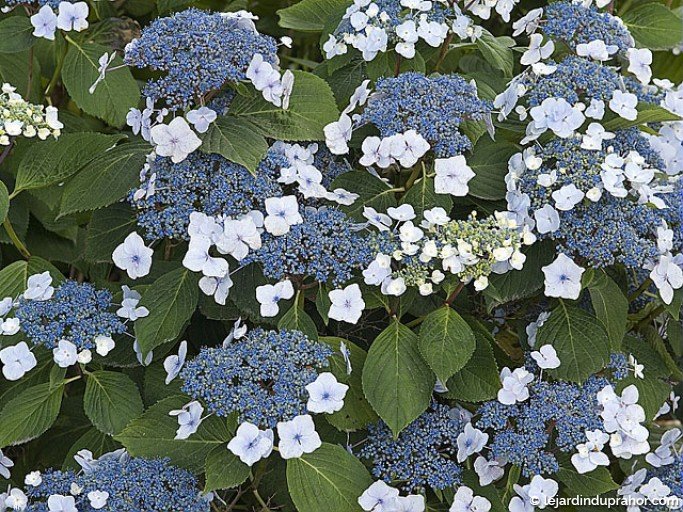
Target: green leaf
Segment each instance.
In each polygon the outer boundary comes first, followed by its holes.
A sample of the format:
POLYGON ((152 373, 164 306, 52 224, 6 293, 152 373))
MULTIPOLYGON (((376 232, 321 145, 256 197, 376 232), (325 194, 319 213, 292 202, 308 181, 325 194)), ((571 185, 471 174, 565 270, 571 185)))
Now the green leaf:
POLYGON ((111 262, 113 250, 121 243, 130 232, 134 231, 137 225, 135 217, 130 207, 122 202, 103 209, 95 211, 88 226, 85 244, 85 260, 92 262, 111 262))
POLYGON ((632 121, 616 116, 611 119, 607 120, 604 124, 605 129, 611 131, 621 130, 636 126, 642 125, 648 123, 655 123, 680 120, 682 118, 660 106, 642 102, 637 105, 638 114, 636 119, 632 121))
POLYGON ((268 150, 268 144, 265 138, 259 133, 257 128, 247 119, 231 116, 220 116, 210 127, 202 137, 203 142, 200 150, 206 153, 217 153, 229 160, 245 167, 254 175, 258 166, 268 150))
POLYGON ((252 97, 238 95, 233 101, 230 108, 231 115, 246 119, 254 125, 263 136, 279 140, 298 141, 320 140, 324 138, 323 130, 324 126, 338 119, 339 114, 331 88, 324 80, 310 73, 299 71, 294 71, 295 80, 288 110, 277 107, 266 101, 259 94, 252 97))
POLYGON ((347 190, 351 190, 360 196, 351 206, 342 206, 341 209, 348 215, 357 220, 363 219, 363 210, 365 206, 373 207, 379 212, 385 213, 388 207, 396 206, 395 190, 380 179, 372 175, 366 171, 349 171, 337 177, 329 188, 333 190, 337 188, 343 188, 347 190))
POLYGON ((99 154, 114 146, 117 142, 126 137, 122 135, 108 135, 97 133, 83 132, 85 133, 68 133, 63 135, 57 140, 49 140, 37 142, 21 161, 18 169, 15 187, 15 191, 39 188, 58 183, 64 180, 77 172, 99 154))
POLYGON ((84 397, 84 409, 86 414, 96 428, 107 434, 115 434, 120 432, 129 422, 143 413, 143 405, 139 390, 134 382, 126 375, 122 373, 102 370, 93 372, 87 375, 87 379, 84 397))
POLYGON ((300 458, 288 459, 287 464, 287 481, 289 492, 299 512, 320 512, 326 510, 332 512, 362 512, 357 499, 372 483, 372 478, 361 462, 341 446, 324 443, 313 453, 305 454, 300 458))
POLYGON ((10 203, 9 194, 7 188, 3 182, 0 182, 0 223, 4 222, 6 218, 9 211, 10 203))
POLYGON ((477 321, 470 320, 469 323, 475 336, 476 346, 472 356, 463 368, 448 380, 446 385, 449 390, 446 397, 471 402, 479 402, 495 398, 501 386, 498 369, 492 348, 494 341, 488 330, 477 321))
POLYGON ((196 274, 184 268, 179 268, 162 276, 146 289, 142 295, 140 305, 147 307, 150 313, 147 317, 138 319, 135 323, 135 333, 140 347, 144 354, 165 343, 176 339, 182 332, 183 328, 194 312, 198 302, 198 278, 196 274))
POLYGON ((77 43, 71 40, 69 49, 65 58, 62 71, 62 80, 70 96, 79 107, 87 113, 99 118, 113 126, 119 127, 123 126, 127 114, 130 108, 137 106, 140 98, 140 92, 138 86, 129 69, 118 55, 112 62, 110 68, 115 70, 107 72, 105 79, 101 81, 93 93, 88 92, 90 88, 99 76, 99 57, 112 50, 107 47, 92 43, 77 43))
POLYGON ((38 437, 51 427, 59 413, 61 405, 63 392, 63 385, 51 386, 49 382, 31 387, 21 392, 13 399, 7 403, 0 414, 0 446, 4 447, 10 445, 21 444, 38 437))
POLYGON ((435 382, 434 375, 422 358, 418 349, 418 336, 407 327, 394 320, 373 342, 368 353, 362 376, 363 389, 368 400, 374 409, 396 435, 428 408, 435 382))
POLYGON ((436 194, 434 187, 434 178, 422 178, 414 183, 413 185, 401 199, 401 204, 410 204, 414 209, 419 218, 425 210, 440 206, 449 212, 452 208, 453 203, 450 195, 446 194, 436 194))
POLYGON ((139 185, 139 175, 150 149, 149 144, 142 142, 134 142, 120 145, 102 154, 98 155, 65 185, 60 208, 61 216, 77 212, 93 210, 107 206, 120 200, 133 188, 139 185))
POLYGON ((349 0, 303 0, 287 8, 278 10, 276 14, 280 17, 279 25, 284 28, 288 28, 302 32, 321 32, 330 21, 332 19, 340 19, 345 10, 351 3, 349 0))
POLYGON ((32 34, 34 29, 28 17, 24 16, 12 16, 5 19, 0 22, 0 53, 14 53, 23 51, 29 49, 35 44, 37 40, 32 34))
POLYGON ((214 448, 207 456, 205 468, 205 482, 204 493, 235 487, 243 483, 250 476, 250 467, 240 461, 240 459, 227 449, 227 446, 222 445, 214 448))
MULTIPOLYGON (((478 48, 485 60, 495 68, 500 70, 504 73, 506 77, 512 77, 514 62, 513 53, 510 47, 510 38, 504 37, 495 37, 485 29, 476 42, 478 48)), ((511 44, 514 45, 514 40, 511 44)))
POLYGON ((456 311, 448 306, 444 306, 429 314, 424 320, 420 328, 418 345, 421 354, 439 379, 444 383, 458 371, 464 367, 474 352, 476 345, 475 337, 471 328, 456 311))
POLYGON ((325 416, 329 423, 339 430, 344 431, 352 431, 360 429, 371 423, 376 422, 378 417, 364 396, 362 386, 362 374, 367 355, 365 351, 350 341, 335 337, 323 337, 319 340, 334 348, 335 352, 330 361, 330 371, 334 374, 338 381, 347 384, 349 388, 344 400, 344 407, 339 411, 325 416), (350 376, 347 372, 347 364, 341 354, 341 342, 346 345, 352 370, 350 376))
POLYGON ((607 330, 613 351, 618 351, 627 329, 627 321, 629 305, 628 301, 617 284, 602 270, 591 271, 591 280, 586 283, 597 318, 603 323, 607 330))
POLYGON ((566 486, 565 491, 567 495, 591 497, 605 494, 619 488, 619 485, 614 482, 608 469, 604 467, 599 467, 588 473, 579 475, 574 469, 561 468, 557 474, 559 480, 566 486))
POLYGON ((479 139, 473 149, 471 156, 467 159, 467 163, 476 174, 469 183, 469 194, 475 197, 486 200, 499 200, 504 199, 507 191, 504 179, 508 172, 508 161, 518 150, 517 146, 511 143, 503 141, 493 141, 487 137, 479 139))
POLYGON ((602 369, 608 363, 610 354, 610 341, 606 329, 598 319, 576 306, 568 305, 561 299, 558 306, 551 312, 550 318, 538 329, 537 338, 545 344, 551 344, 556 350, 561 363, 558 368, 549 371, 554 377, 578 382, 582 382, 592 374, 602 369))
POLYGON ((150 457, 169 457, 172 463, 196 472, 203 471, 207 457, 211 451, 218 447, 225 448, 231 437, 225 418, 220 418, 214 415, 207 418, 202 422, 197 432, 185 440, 174 440, 178 425, 175 417, 169 416, 169 411, 180 409, 192 400, 187 396, 174 396, 165 399, 152 406, 140 417, 134 420, 119 434, 113 438, 122 443, 133 456, 150 457))
POLYGON ((302 308, 297 305, 295 301, 291 308, 284 314, 278 323, 278 329, 296 330, 300 331, 313 340, 317 340, 318 338, 317 327, 311 318, 302 308))
POLYGON ((673 48, 683 41, 683 24, 680 18, 665 6, 657 3, 645 3, 627 11, 622 17, 625 24, 639 45, 654 50, 664 50, 673 48))

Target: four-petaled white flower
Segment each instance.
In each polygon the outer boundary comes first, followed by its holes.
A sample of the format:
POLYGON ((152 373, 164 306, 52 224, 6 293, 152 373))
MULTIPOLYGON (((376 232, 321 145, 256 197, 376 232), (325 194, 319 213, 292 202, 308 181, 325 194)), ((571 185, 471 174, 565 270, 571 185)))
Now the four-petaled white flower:
POLYGON ((397 497, 394 505, 393 512, 424 512, 426 507, 425 502, 424 496, 420 495, 410 495, 403 497, 397 497))
POLYGON ((95 345, 97 354, 103 357, 107 355, 112 350, 115 348, 115 341, 111 337, 102 335, 98 335, 94 340, 95 345))
POLYGON ((434 166, 436 175, 434 179, 434 186, 436 194, 449 194, 459 197, 466 196, 469 191, 468 182, 476 175, 473 171, 467 164, 464 156, 459 155, 448 159, 439 158, 435 160, 434 166))
POLYGON ((26 486, 30 486, 35 487, 41 484, 43 480, 40 471, 32 471, 25 476, 24 483, 26 486))
POLYGON ((559 229, 560 225, 560 219, 557 211, 551 204, 547 204, 534 212, 534 218, 536 221, 536 227, 539 233, 543 234, 547 233, 551 233, 559 229))
POLYGON ((488 512, 491 508, 491 502, 486 498, 479 496, 475 496, 474 491, 470 488, 462 484, 458 489, 454 497, 453 503, 449 509, 449 512, 488 512))
POLYGON ((47 504, 48 512, 78 512, 75 502, 75 496, 67 496, 54 494, 48 497, 47 504))
POLYGON ((267 231, 275 236, 280 236, 289 232, 291 226, 298 224, 303 223, 303 219, 299 212, 299 208, 296 196, 269 197, 265 201, 265 206, 267 214, 264 220, 264 226, 267 231))
POLYGON ((650 277, 658 289, 663 301, 667 304, 671 304, 674 296, 674 291, 683 287, 683 269, 677 265, 673 257, 666 255, 662 255, 657 263, 650 273, 650 277))
POLYGON ((636 107, 638 103, 638 99, 635 94, 624 92, 618 89, 613 91, 613 95, 609 102, 610 109, 621 117, 628 120, 632 121, 636 120, 638 114, 636 107))
POLYGON ((171 157, 172 163, 178 163, 184 160, 189 154, 198 149, 202 142, 185 120, 183 117, 175 117, 168 125, 164 124, 158 124, 151 128, 150 133, 152 142, 155 144, 155 153, 160 156, 171 157))
POLYGON ((606 45, 604 41, 598 39, 585 43, 581 43, 576 46, 576 51, 577 55, 589 58, 601 62, 610 60, 612 55, 613 55, 620 49, 615 45, 606 45))
POLYGON ((380 480, 375 482, 368 487, 358 499, 358 503, 365 512, 394 512, 397 499, 399 496, 399 491, 380 480))
POLYGON ((321 440, 315 429, 315 425, 310 415, 299 415, 289 421, 283 422, 278 422, 277 429, 279 440, 278 446, 280 454, 283 459, 298 458, 307 453, 311 453, 318 449, 322 444, 321 440))
POLYGON ((609 466, 609 457, 602 451, 606 443, 610 440, 610 436, 606 433, 600 430, 594 430, 592 431, 586 431, 587 442, 576 446, 577 453, 571 457, 571 461, 579 474, 584 474, 593 471, 599 466, 609 466))
POLYGON ((499 402, 505 405, 513 405, 518 402, 523 402, 529 398, 529 391, 527 386, 534 380, 534 375, 523 368, 518 368, 513 371, 506 367, 501 371, 500 378, 503 386, 498 392, 497 397, 499 402))
POLYGON ((73 3, 64 1, 59 3, 57 21, 57 28, 65 31, 69 31, 73 30, 79 32, 88 28, 88 23, 87 18, 89 14, 89 8, 87 2, 77 2, 73 3))
POLYGON ((309 399, 307 403, 307 411, 314 413, 326 413, 331 414, 342 409, 344 405, 344 399, 349 388, 347 384, 339 383, 333 374, 329 372, 324 372, 319 375, 316 380, 305 387, 309 395, 309 399))
POLYGON ((24 299, 30 300, 43 301, 50 299, 53 295, 54 289, 51 285, 52 283, 52 278, 48 270, 40 274, 35 274, 29 277, 27 281, 27 288, 23 295, 24 299))
POLYGON ((536 351, 531 352, 531 356, 536 362, 541 369, 554 369, 559 367, 561 363, 556 351, 552 345, 543 345, 536 351))
POLYGON ((0 497, 4 497, 4 507, 16 511, 22 511, 26 509, 28 504, 28 498, 24 492, 17 488, 11 488, 7 494, 0 495, 0 497))
POLYGON ((114 264, 119 268, 126 271, 129 278, 134 279, 146 276, 149 272, 151 268, 152 262, 153 249, 146 247, 143 239, 135 232, 131 232, 125 239, 113 252, 112 257, 114 264))
POLYGON ((473 427, 471 423, 467 423, 462 431, 457 438, 457 458, 458 462, 463 462, 470 456, 481 451, 488 441, 489 435, 473 427))
POLYGON ((474 463, 474 470, 478 477, 480 486, 484 487, 498 480, 504 476, 505 470, 505 462, 497 459, 488 460, 483 456, 478 456, 474 463))
POLYGON ((182 409, 172 410, 169 413, 170 416, 176 416, 178 422, 179 428, 177 429, 175 439, 180 440, 188 439, 193 434, 197 431, 202 421, 202 415, 204 411, 203 407, 199 402, 195 400, 183 406, 182 409))
POLYGON ((537 474, 532 479, 529 485, 528 494, 535 506, 541 509, 545 509, 550 503, 551 499, 557 495, 559 488, 558 483, 551 479, 546 479, 537 474))
POLYGON ((335 320, 342 321, 353 324, 356 324, 360 318, 365 305, 360 288, 355 282, 343 289, 332 290, 329 294, 329 298, 331 302, 329 313, 329 317, 335 320))
POLYGON ((585 269, 576 264, 573 260, 561 252, 552 264, 542 267, 545 278, 545 295, 549 297, 562 298, 575 300, 578 299, 581 291, 581 279, 585 269))
POLYGON ((251 466, 260 460, 269 456, 272 452, 274 435, 271 429, 262 431, 255 425, 249 422, 243 422, 238 428, 235 436, 228 444, 228 449, 244 463, 251 466))
POLYGON ((188 112, 186 116, 187 119, 199 133, 205 133, 208 129, 211 123, 215 121, 217 117, 217 112, 207 107, 203 106, 198 109, 188 112))
POLYGON ((20 379, 29 371, 37 366, 37 360, 35 356, 30 350, 26 342, 22 341, 15 345, 6 347, 0 350, 0 361, 3 365, 2 372, 5 378, 11 381, 15 381, 20 379))
POLYGON ((105 491, 96 490, 88 492, 87 496, 91 507, 96 510, 103 509, 106 505, 109 497, 109 493, 105 491))
POLYGON ((185 363, 187 352, 187 341, 183 340, 179 346, 178 354, 166 357, 163 363, 163 366, 166 372, 165 384, 167 385, 177 377, 185 363))
POLYGON ((634 48, 630 48, 627 52, 629 63, 628 71, 634 74, 639 81, 645 85, 649 84, 652 77, 652 71, 650 67, 653 60, 653 56, 651 50, 644 48, 638 49, 634 48))
POLYGON ((49 5, 43 5, 37 13, 31 16, 30 21, 33 27, 34 27, 33 36, 50 40, 55 40, 55 32, 57 28, 57 16, 49 5))
POLYGON ((279 311, 279 306, 278 304, 280 300, 290 300, 294 295, 294 289, 291 280, 285 280, 272 285, 264 285, 256 287, 256 298, 260 305, 260 314, 264 317, 273 317, 278 315, 279 311))
POLYGON ((352 119, 346 114, 342 114, 338 121, 330 123, 324 127, 324 131, 326 144, 331 152, 336 155, 340 155, 347 154, 349 151, 348 143, 351 139, 352 133, 352 119))
POLYGON ((523 65, 531 65, 536 63, 551 56, 555 48, 554 42, 550 40, 543 46, 543 36, 540 34, 532 34, 530 37, 530 43, 528 48, 521 57, 520 62, 523 65))
POLYGON ((55 363, 62 368, 67 368, 77 363, 78 359, 77 346, 68 340, 62 339, 53 350, 53 358, 55 363))

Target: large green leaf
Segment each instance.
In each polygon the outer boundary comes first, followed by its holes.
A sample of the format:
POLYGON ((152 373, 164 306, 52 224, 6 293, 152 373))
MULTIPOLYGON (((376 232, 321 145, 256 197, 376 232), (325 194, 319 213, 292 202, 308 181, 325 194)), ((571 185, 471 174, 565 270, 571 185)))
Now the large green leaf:
POLYGON ((588 288, 594 310, 598 319, 605 325, 611 342, 612 351, 618 351, 627 329, 627 321, 629 305, 628 301, 617 284, 602 271, 591 271, 585 285, 588 288))
POLYGON ((652 2, 648 3, 644 2, 631 10, 629 10, 621 17, 636 41, 640 46, 655 50, 671 49, 683 41, 683 24, 680 18, 664 5, 652 2))
POLYGON ((655 123, 671 121, 677 121, 681 119, 679 116, 660 106, 642 102, 637 105, 638 114, 636 120, 630 120, 615 116, 604 122, 605 129, 611 131, 627 129, 633 126, 637 126, 649 123, 655 123))
POLYGON ((255 173, 258 165, 265 155, 268 149, 268 144, 265 138, 259 133, 257 129, 248 119, 232 116, 220 116, 202 137, 203 142, 200 148, 202 152, 220 154, 228 160, 246 167, 250 172, 255 173))
POLYGON ((15 191, 39 188, 61 182, 77 172, 101 153, 115 145, 117 141, 126 137, 122 135, 108 135, 97 133, 84 132, 80 133, 64 134, 57 140, 49 140, 37 142, 21 161, 16 177, 15 191))
POLYGON ((38 39, 32 35, 34 28, 28 17, 19 15, 6 18, 0 22, 0 53, 14 53, 23 51, 32 47, 38 39))
POLYGON ((474 333, 470 327, 456 311, 448 306, 444 306, 427 315, 420 327, 419 336, 419 351, 440 380, 444 383, 459 370, 463 368, 475 351, 476 343, 474 333))
POLYGON ((602 495, 619 488, 619 485, 614 482, 608 469, 604 467, 599 467, 588 473, 580 475, 573 469, 561 468, 557 474, 558 478, 566 487, 566 492, 571 495, 582 496, 588 497, 602 495))
POLYGON ((17 261, 10 264, 0 271, 0 297, 16 297, 25 290, 28 277, 34 274, 49 271, 55 283, 61 282, 64 278, 57 268, 47 261, 41 258, 33 256, 27 261, 17 261))
POLYGON ((338 119, 338 111, 332 90, 324 80, 310 73, 299 71, 294 71, 295 80, 288 110, 277 107, 266 101, 259 94, 250 97, 238 95, 232 103, 230 109, 231 115, 246 119, 256 127, 263 136, 275 139, 294 141, 320 140, 324 138, 323 130, 324 126, 338 119))
POLYGON ((362 512, 357 499, 372 482, 372 478, 361 462, 341 446, 324 443, 321 447, 312 453, 306 454, 301 457, 288 460, 287 465, 287 480, 289 492, 299 512, 319 512, 323 511, 346 512, 362 512))
POLYGON ((165 399, 152 406, 140 417, 132 421, 115 439, 123 444, 133 456, 152 457, 169 457, 173 464, 184 467, 196 472, 200 472, 204 470, 206 460, 209 453, 217 447, 225 448, 231 437, 225 418, 220 418, 214 415, 207 418, 203 421, 196 433, 184 440, 176 440, 175 437, 178 426, 176 418, 168 415, 170 411, 180 409, 192 400, 185 396, 174 396, 165 399))
POLYGON ((551 313, 550 318, 538 329, 537 338, 543 344, 551 344, 555 349, 561 362, 558 368, 549 372, 557 378, 579 382, 583 381, 592 374, 600 370, 608 363, 610 354, 610 340, 604 326, 597 318, 576 306, 569 305, 560 299, 558 306, 551 313))
POLYGON ((477 46, 484 58, 491 66, 502 71, 506 77, 512 77, 514 64, 514 59, 511 47, 515 45, 514 40, 508 37, 495 37, 489 32, 484 30, 482 34, 476 41, 477 46))
POLYGON ((135 323, 135 332, 140 348, 145 354, 162 344, 176 339, 196 309, 198 301, 198 278, 196 274, 184 268, 179 268, 162 276, 146 289, 142 295, 140 305, 147 307, 150 313, 147 317, 138 319, 135 323))
POLYGON ((62 401, 63 387, 61 383, 53 386, 49 383, 44 383, 29 388, 22 391, 13 399, 6 404, 0 413, 0 446, 4 447, 10 445, 22 444, 39 436, 52 426, 59 413, 62 401))
POLYGON ((504 179, 508 171, 508 161, 519 149, 512 143, 501 141, 495 142, 486 137, 480 139, 474 147, 471 156, 467 158, 467 163, 475 173, 475 177, 468 183, 470 195, 485 200, 499 200, 504 199, 507 191, 504 179))
POLYGON ((317 328, 312 319, 296 302, 291 307, 281 318, 278 323, 278 329, 297 330, 302 332, 311 339, 316 340, 318 339, 318 335, 317 328))
POLYGON ((394 319, 389 326, 376 338, 370 348, 363 370, 363 389, 368 400, 378 414, 396 435, 428 408, 435 382, 434 375, 422 358, 418 349, 418 338, 416 334, 394 319))
POLYGON ((97 156, 82 169, 79 173, 66 183, 61 203, 60 212, 62 216, 77 212, 93 210, 107 206, 120 200, 133 188, 139 185, 139 175, 150 149, 149 144, 142 142, 122 144, 97 156))
POLYGON ((340 19, 346 8, 351 4, 350 0, 303 0, 289 7, 276 11, 280 19, 279 24, 282 28, 287 28, 303 32, 321 32, 332 19, 340 19))
POLYGON ((115 434, 119 432, 133 419, 141 415, 143 411, 143 404, 138 387, 127 375, 117 372, 100 370, 88 374, 84 397, 84 409, 87 416, 100 431, 107 434, 115 434))
POLYGON ((241 484, 247 479, 250 474, 250 467, 243 463, 233 453, 228 450, 226 445, 221 445, 214 448, 207 456, 205 468, 205 484, 204 491, 205 493, 223 489, 228 489, 241 484))
POLYGON ((87 113, 104 120, 110 125, 118 127, 123 126, 127 114, 130 108, 137 106, 140 98, 139 88, 128 67, 123 65, 121 58, 117 56, 111 64, 111 68, 116 70, 107 72, 105 79, 100 83, 92 94, 88 91, 99 76, 99 57, 112 50, 108 47, 92 43, 79 43, 72 41, 64 61, 62 72, 62 80, 69 94, 78 106, 87 113))
POLYGON ((413 183, 413 185, 401 199, 401 204, 409 204, 414 207, 417 216, 420 218, 424 211, 436 207, 443 207, 447 212, 451 210, 453 203, 450 195, 446 194, 436 194, 434 187, 434 178, 425 177, 413 183))

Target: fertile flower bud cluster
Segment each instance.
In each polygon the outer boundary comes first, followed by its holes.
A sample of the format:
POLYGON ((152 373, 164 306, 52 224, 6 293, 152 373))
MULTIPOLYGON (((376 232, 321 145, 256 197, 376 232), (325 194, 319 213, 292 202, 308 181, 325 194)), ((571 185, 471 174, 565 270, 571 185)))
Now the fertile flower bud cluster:
POLYGON ((8 146, 14 137, 21 136, 29 138, 37 137, 43 141, 51 136, 58 138, 64 125, 58 119, 58 109, 51 106, 45 107, 28 103, 16 92, 16 88, 7 83, 3 83, 0 96, 0 145, 8 146))

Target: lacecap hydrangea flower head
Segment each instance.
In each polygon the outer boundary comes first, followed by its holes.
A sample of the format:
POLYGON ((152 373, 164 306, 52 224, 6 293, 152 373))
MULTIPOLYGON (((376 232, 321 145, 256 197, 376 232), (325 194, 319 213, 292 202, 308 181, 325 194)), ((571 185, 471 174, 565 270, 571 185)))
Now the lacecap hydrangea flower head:
POLYGON ((57 108, 51 106, 35 105, 27 102, 16 92, 16 88, 8 83, 3 83, 0 95, 0 146, 7 146, 11 143, 11 139, 18 136, 32 138, 37 136, 40 140, 44 140, 51 136, 55 138, 59 137, 63 124, 59 121, 57 108))

